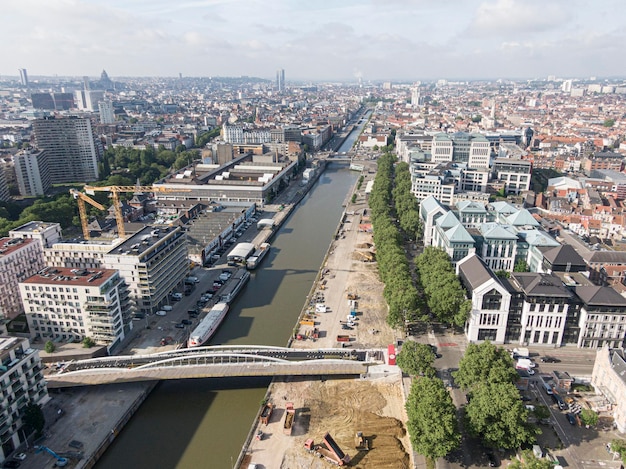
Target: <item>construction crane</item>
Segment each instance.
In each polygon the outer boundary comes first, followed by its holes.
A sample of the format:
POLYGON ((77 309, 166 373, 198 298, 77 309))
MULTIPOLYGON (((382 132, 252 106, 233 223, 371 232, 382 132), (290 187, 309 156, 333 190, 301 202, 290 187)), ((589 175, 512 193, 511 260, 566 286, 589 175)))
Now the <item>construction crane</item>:
POLYGON ((178 192, 190 192, 190 189, 176 189, 159 186, 137 186, 91 186, 85 185, 84 189, 87 194, 95 195, 95 191, 110 192, 112 197, 119 237, 124 237, 125 235, 124 222, 122 210, 119 198, 119 193, 134 192, 159 192, 163 193, 178 192))
POLYGON ((90 232, 88 226, 88 219, 86 211, 86 207, 85 202, 101 210, 106 210, 106 207, 82 193, 74 189, 70 189, 70 194, 77 200, 83 235, 86 240, 90 239, 90 232))

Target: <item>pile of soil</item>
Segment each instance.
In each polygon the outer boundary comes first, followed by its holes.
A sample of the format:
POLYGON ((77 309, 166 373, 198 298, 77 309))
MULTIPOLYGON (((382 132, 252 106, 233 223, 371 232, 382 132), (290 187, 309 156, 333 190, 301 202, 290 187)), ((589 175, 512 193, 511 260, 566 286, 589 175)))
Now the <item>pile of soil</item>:
POLYGON ((398 469, 410 467, 410 457, 405 448, 407 436, 401 421, 403 410, 398 404, 401 400, 398 395, 399 389, 397 382, 377 381, 334 380, 330 381, 306 383, 307 387, 303 391, 304 405, 298 410, 298 441, 286 450, 280 469, 292 469, 305 467, 313 469, 327 468, 329 463, 304 450, 304 441, 311 437, 317 445, 322 442, 324 435, 328 432, 344 452, 352 457, 350 467, 365 469, 398 469), (357 450, 355 446, 355 434, 361 432, 368 443, 370 450, 357 450))

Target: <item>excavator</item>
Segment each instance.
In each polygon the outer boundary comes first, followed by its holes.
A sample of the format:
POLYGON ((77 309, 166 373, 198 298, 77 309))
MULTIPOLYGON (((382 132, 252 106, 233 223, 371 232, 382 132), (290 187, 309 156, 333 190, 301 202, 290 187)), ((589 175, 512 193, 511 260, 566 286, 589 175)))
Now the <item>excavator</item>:
POLYGON ((37 453, 44 451, 49 453, 51 455, 56 459, 56 466, 59 467, 63 467, 67 465, 69 461, 65 458, 60 456, 48 447, 42 445, 40 446, 36 446, 35 448, 37 453))

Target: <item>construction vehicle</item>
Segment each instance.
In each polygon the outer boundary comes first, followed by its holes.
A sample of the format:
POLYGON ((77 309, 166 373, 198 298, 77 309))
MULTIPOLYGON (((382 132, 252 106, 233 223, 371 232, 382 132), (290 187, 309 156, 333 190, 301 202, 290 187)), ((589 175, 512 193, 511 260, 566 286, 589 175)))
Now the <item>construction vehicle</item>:
POLYGON ((261 413, 259 417, 260 423, 263 424, 268 425, 269 422, 271 418, 271 416, 273 412, 273 404, 269 403, 265 403, 262 409, 261 413))
POLYGON ((86 195, 74 189, 70 189, 70 194, 77 200, 79 211, 83 236, 86 240, 90 240, 90 234, 88 226, 88 220, 85 203, 86 202, 100 210, 107 210, 104 206, 86 195))
POLYGON ((358 451, 359 450, 369 451, 369 441, 368 439, 364 437, 362 432, 358 431, 355 436, 355 447, 358 451))
POLYGON ((62 457, 49 448, 41 445, 42 446, 35 446, 36 452, 37 453, 44 451, 47 452, 53 456, 56 460, 56 466, 61 467, 63 467, 67 465, 69 461, 66 458, 62 457))
POLYGON ((304 446, 307 451, 321 457, 323 457, 330 462, 338 466, 345 466, 350 462, 351 458, 350 456, 344 453, 334 440, 329 433, 326 433, 321 444, 315 444, 313 439, 307 439, 304 446))
POLYGON ((286 404, 284 424, 283 427, 284 434, 289 435, 292 433, 295 419, 295 409, 293 403, 290 402, 286 404))
MULTIPOLYGON (((111 193, 119 237, 125 237, 124 219, 118 193, 137 192, 158 192, 162 193, 179 192, 189 192, 189 189, 174 189, 156 185, 154 186, 101 186, 103 187, 85 185, 84 188, 85 192, 90 195, 95 195, 95 191, 107 192, 111 193)), ((81 216, 81 221, 83 220, 81 216)))

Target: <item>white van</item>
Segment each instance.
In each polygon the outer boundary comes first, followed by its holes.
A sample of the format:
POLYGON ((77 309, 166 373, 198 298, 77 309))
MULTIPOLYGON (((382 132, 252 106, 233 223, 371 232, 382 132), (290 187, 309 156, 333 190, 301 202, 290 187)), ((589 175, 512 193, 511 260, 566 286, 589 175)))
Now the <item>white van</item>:
POLYGON ((172 311, 173 309, 174 308, 170 305, 165 305, 160 308, 164 311, 172 311))

